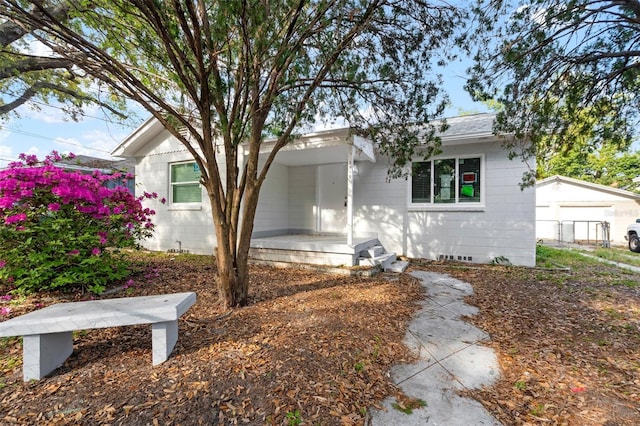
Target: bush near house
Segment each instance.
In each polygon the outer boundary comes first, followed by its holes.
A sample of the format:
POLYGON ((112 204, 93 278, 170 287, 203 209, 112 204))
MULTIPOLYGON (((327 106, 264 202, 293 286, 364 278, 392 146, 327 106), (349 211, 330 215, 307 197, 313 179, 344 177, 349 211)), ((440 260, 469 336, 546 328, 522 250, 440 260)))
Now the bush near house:
POLYGON ((109 175, 98 172, 87 174, 58 167, 53 163, 64 159, 55 151, 41 162, 34 156, 21 154, 21 161, 10 164, 7 169, 0 171, 0 285, 8 286, 18 293, 24 293, 72 287, 82 287, 94 293, 101 293, 108 282, 127 276, 127 264, 117 249, 137 246, 140 239, 150 237, 154 229, 150 218, 156 213, 148 208, 143 208, 141 201, 145 198, 157 198, 157 194, 145 194, 137 199, 124 187, 106 188, 105 182, 130 179, 118 173, 109 175))

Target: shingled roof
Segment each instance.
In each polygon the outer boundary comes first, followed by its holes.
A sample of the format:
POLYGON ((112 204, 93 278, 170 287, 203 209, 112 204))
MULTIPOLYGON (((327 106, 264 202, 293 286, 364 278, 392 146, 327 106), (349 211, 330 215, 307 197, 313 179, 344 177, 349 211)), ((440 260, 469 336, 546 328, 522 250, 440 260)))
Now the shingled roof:
POLYGON ((495 119, 495 114, 483 113, 481 114, 477 114, 447 118, 446 121, 449 127, 444 133, 439 134, 440 137, 453 138, 462 136, 477 135, 482 135, 487 136, 493 134, 493 126, 495 119))

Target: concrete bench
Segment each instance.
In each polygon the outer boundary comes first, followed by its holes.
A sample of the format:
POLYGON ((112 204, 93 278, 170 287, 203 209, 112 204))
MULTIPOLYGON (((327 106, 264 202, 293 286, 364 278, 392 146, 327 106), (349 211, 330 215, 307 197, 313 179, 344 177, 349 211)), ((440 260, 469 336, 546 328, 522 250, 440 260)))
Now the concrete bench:
POLYGON ((178 337, 178 319, 196 302, 196 294, 192 292, 172 294, 88 301, 56 304, 0 323, 0 337, 23 336, 23 377, 25 381, 40 379, 63 364, 73 351, 72 331, 80 330, 142 324, 152 324, 152 365, 160 364, 168 358, 174 347, 178 337))

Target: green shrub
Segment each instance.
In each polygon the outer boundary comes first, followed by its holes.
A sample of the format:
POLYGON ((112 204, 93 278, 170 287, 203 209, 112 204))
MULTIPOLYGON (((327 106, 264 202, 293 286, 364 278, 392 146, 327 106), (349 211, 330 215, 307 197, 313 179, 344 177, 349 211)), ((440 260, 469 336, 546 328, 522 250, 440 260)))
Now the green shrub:
POLYGON ((17 293, 28 293, 51 289, 83 287, 94 293, 101 293, 109 281, 123 279, 128 273, 126 263, 119 249, 129 247, 136 247, 141 239, 152 235, 153 227, 150 217, 156 212, 142 206, 143 198, 157 198, 157 194, 146 194, 137 198, 124 187, 107 188, 104 182, 131 178, 120 174, 107 175, 97 172, 86 174, 57 167, 52 163, 62 158, 55 152, 41 163, 33 156, 21 156, 22 162, 12 163, 8 169, 0 171, 0 284, 11 287, 17 293))

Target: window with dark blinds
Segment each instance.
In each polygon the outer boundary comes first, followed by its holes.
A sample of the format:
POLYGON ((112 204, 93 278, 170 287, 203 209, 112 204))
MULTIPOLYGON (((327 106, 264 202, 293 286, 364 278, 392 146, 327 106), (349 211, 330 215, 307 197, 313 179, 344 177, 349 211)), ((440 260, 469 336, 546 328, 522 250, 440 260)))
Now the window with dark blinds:
POLYGON ((419 205, 424 204, 482 203, 481 167, 482 157, 465 157, 463 158, 450 158, 416 162, 412 162, 411 189, 411 203, 419 205))

